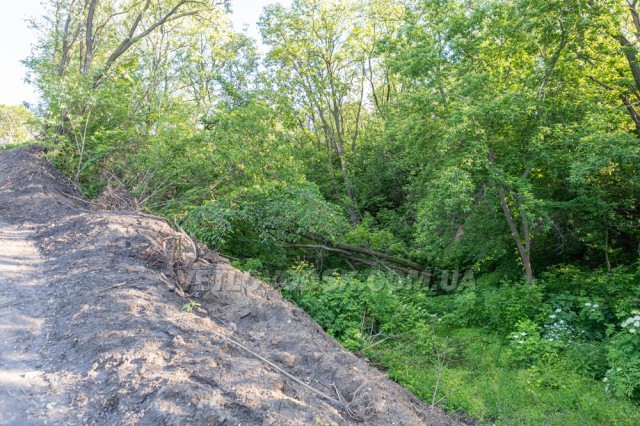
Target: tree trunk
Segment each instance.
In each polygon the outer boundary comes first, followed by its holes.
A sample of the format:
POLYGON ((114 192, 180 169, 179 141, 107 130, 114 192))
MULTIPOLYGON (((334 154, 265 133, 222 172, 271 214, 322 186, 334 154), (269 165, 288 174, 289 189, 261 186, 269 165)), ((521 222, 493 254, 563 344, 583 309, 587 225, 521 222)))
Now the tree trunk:
POLYGON ((524 269, 527 282, 531 283, 534 278, 531 265, 531 253, 530 255, 531 243, 530 228, 525 214, 521 214, 523 226, 524 244, 516 223, 509 207, 504 189, 501 187, 499 190, 500 199, 503 211, 508 224, 517 246, 524 269))
POLYGON ((91 0, 89 4, 87 19, 86 23, 85 38, 86 50, 83 63, 82 73, 86 75, 89 73, 93 61, 94 49, 94 18, 98 0, 91 0))

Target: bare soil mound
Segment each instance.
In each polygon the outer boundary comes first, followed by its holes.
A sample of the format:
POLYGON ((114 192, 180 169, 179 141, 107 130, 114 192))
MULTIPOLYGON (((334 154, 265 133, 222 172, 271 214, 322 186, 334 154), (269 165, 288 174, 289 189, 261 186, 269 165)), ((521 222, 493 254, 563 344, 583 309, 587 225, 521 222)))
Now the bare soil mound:
POLYGON ((226 260, 193 244, 187 236, 174 230, 160 218, 129 211, 99 210, 33 149, 0 152, 0 424, 32 424, 301 425, 360 424, 385 425, 449 425, 455 422, 427 405, 340 346, 300 309, 283 299, 276 290, 232 268, 226 260))

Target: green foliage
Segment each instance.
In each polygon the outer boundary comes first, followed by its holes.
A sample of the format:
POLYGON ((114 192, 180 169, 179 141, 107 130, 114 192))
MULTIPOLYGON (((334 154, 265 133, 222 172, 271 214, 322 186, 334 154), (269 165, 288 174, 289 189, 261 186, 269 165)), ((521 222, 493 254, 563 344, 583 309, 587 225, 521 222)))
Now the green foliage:
POLYGON ((219 249, 225 243, 225 239, 233 230, 233 222, 236 218, 236 214, 226 204, 213 200, 191 212, 186 223, 187 229, 194 231, 198 240, 202 241, 214 249, 219 249))
POLYGON ((325 201, 314 184, 303 182, 295 184, 287 184, 283 182, 268 182, 261 186, 255 186, 239 190, 224 197, 207 202, 191 211, 185 223, 186 228, 193 231, 198 238, 211 246, 233 255, 239 254, 245 257, 264 256, 265 262, 275 266, 275 256, 283 242, 295 242, 306 234, 319 234, 332 238, 343 233, 347 226, 345 219, 339 208, 325 201), (271 262, 267 258, 272 257, 271 262))
POLYGON ((568 310, 573 310, 575 314, 580 316, 580 320, 584 329, 595 337, 602 337, 607 331, 606 323, 620 323, 629 317, 640 301, 640 290, 636 284, 640 281, 640 270, 637 266, 630 268, 621 268, 609 274, 603 271, 589 271, 570 266, 561 266, 547 272, 544 277, 546 291, 550 296, 555 306, 568 310))
POLYGON ((608 382, 607 387, 610 388, 613 394, 620 397, 628 397, 640 401, 640 354, 640 311, 632 311, 633 316, 626 319, 621 325, 622 329, 612 337, 611 341, 608 348, 608 357, 611 367, 607 372, 603 381, 608 382))
POLYGON ((0 105, 0 147, 4 145, 14 145, 23 143, 30 139, 33 139, 32 130, 34 127, 35 118, 29 110, 23 106, 16 106, 0 105))
POLYGON ((241 270, 242 271, 255 271, 254 276, 264 269, 264 263, 259 259, 250 258, 243 261, 236 261, 232 262, 232 266, 241 270))
POLYGON ((511 336, 512 360, 516 363, 527 365, 546 363, 552 362, 557 356, 558 342, 552 338, 545 338, 542 334, 538 325, 529 319, 517 322, 514 332, 511 336))
POLYGON ((443 324, 458 327, 483 327, 504 334, 511 332, 519 322, 530 320, 536 320, 541 314, 544 308, 542 288, 538 285, 528 286, 519 282, 502 282, 500 286, 489 285, 478 282, 476 291, 456 292, 446 299, 446 303, 439 302, 430 309, 441 318, 443 324))
POLYGON ((389 282, 387 274, 373 274, 364 279, 351 275, 332 275, 323 277, 322 281, 316 279, 315 274, 308 270, 302 270, 295 273, 289 278, 282 292, 285 296, 295 301, 311 315, 331 334, 352 350, 363 350, 376 339, 416 336, 423 332, 431 317, 420 303, 426 299, 426 294, 405 289, 400 282, 389 282))
POLYGON ((607 357, 607 348, 605 342, 582 342, 578 341, 566 347, 566 358, 570 361, 570 365, 577 374, 597 380, 601 380, 604 377, 609 365, 607 357))
POLYGON ((385 369, 392 378, 408 388, 426 402, 435 403, 452 412, 463 412, 483 423, 536 425, 541 424, 574 425, 635 424, 640 420, 638 407, 625 399, 628 392, 636 392, 637 346, 629 346, 628 336, 639 337, 629 332, 611 340, 585 340, 580 333, 560 334, 545 327, 551 321, 565 320, 572 323, 580 323, 579 316, 587 314, 574 302, 580 297, 567 293, 549 298, 542 284, 526 292, 518 292, 526 286, 503 282, 488 288, 437 296, 406 285, 389 275, 373 274, 368 277, 336 274, 319 280, 306 268, 294 270, 285 281, 283 294, 300 305, 345 346, 360 352, 385 369), (484 328, 484 323, 491 319, 510 323, 499 332, 494 325, 484 328), (620 364, 614 370, 609 363, 614 359, 620 364), (539 309, 528 309, 535 302, 539 309), (490 309, 491 303, 501 304, 490 309))
POLYGON ((351 1, 294 0, 290 7, 275 4, 264 9, 259 26, 268 51, 262 59, 258 47, 245 35, 234 32, 224 9, 211 3, 159 0, 146 10, 142 2, 75 2, 48 0, 45 19, 36 24, 42 35, 26 65, 43 101, 39 117, 49 157, 92 197, 110 186, 126 186, 144 209, 176 220, 212 248, 234 257, 234 265, 259 275, 297 266, 282 290, 348 348, 361 352, 424 400, 493 424, 638 424, 640 361, 635 312, 640 305, 639 267, 640 165, 637 58, 638 9, 634 2, 569 0, 351 1), (422 284, 382 271, 366 271, 334 248, 320 248, 322 240, 345 243, 414 261, 442 276, 469 269, 478 278, 475 287, 436 296, 422 284), (177 13, 167 26, 156 20, 172 10, 177 13), (79 40, 94 39, 91 50, 79 40), (326 269, 350 266, 350 272, 326 269))
MULTIPOLYGON (((503 2, 476 2, 469 8, 455 2, 414 2, 409 7, 410 12, 398 37, 389 41, 390 63, 406 86, 386 124, 391 145, 403 147, 401 156, 410 164, 414 177, 408 186, 417 218, 416 239, 430 262, 442 266, 474 266, 490 270, 498 263, 531 261, 524 249, 514 254, 515 243, 529 244, 538 264, 558 263, 586 253, 590 263, 603 264, 606 251, 610 261, 625 263, 638 237, 619 213, 636 211, 638 189, 633 175, 638 166, 636 137, 625 131, 625 116, 611 107, 618 101, 584 81, 599 81, 581 55, 603 55, 606 50, 590 51, 591 46, 610 47, 611 11, 603 7, 582 8, 577 1, 563 3, 519 0, 503 2), (568 255, 565 259, 547 254, 560 244, 568 255), (506 226, 510 215, 514 226, 506 226)), ((617 62, 615 54, 608 55, 609 65, 617 62)))
POLYGON ((385 252, 394 255, 407 256, 407 248, 403 241, 397 237, 389 230, 379 226, 374 218, 369 214, 365 214, 364 218, 350 231, 344 236, 346 243, 361 247, 365 247, 375 251, 385 252))
POLYGON ((182 306, 182 310, 188 313, 192 313, 194 308, 202 306, 201 305, 201 304, 197 302, 190 301, 182 306))

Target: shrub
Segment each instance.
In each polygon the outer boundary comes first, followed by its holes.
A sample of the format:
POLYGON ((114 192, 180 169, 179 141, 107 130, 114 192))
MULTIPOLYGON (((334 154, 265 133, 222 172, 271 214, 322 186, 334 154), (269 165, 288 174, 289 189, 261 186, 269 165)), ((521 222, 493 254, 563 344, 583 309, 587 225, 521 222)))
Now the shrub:
POLYGON ((566 363, 577 373, 589 377, 596 380, 601 380, 604 376, 609 366, 607 357, 606 344, 598 342, 576 342, 566 348, 566 363))
POLYGON ((545 310, 542 289, 538 284, 528 285, 522 282, 503 282, 501 286, 497 288, 489 288, 481 290, 482 304, 482 313, 477 319, 476 325, 480 326, 484 326, 502 333, 507 333, 513 329, 514 325, 521 321, 530 320, 536 320, 545 310))
POLYGON ((628 397, 634 400, 640 400, 640 311, 633 311, 634 315, 629 317, 621 324, 622 328, 618 333, 613 336, 609 344, 608 351, 608 358, 611 365, 611 369, 607 373, 604 379, 607 387, 615 396, 622 397, 628 397))
POLYGON ((527 365, 535 364, 544 361, 546 362, 557 357, 559 346, 558 342, 543 336, 538 325, 530 320, 522 320, 517 323, 514 332, 510 336, 510 345, 512 353, 512 359, 516 364, 527 365))

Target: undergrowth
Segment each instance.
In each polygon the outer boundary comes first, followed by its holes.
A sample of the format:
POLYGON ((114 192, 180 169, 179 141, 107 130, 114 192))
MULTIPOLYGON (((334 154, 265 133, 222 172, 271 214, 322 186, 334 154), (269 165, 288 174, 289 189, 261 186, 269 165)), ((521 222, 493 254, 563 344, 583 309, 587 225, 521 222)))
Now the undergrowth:
POLYGON ((436 294, 424 286, 392 276, 376 273, 370 275, 334 274, 319 279, 314 273, 303 268, 291 272, 282 288, 283 295, 303 308, 346 348, 366 356, 374 366, 386 371, 392 378, 429 404, 436 404, 450 413, 473 418, 483 424, 510 425, 640 425, 640 351, 640 312, 638 306, 640 299, 640 269, 620 270, 612 274, 584 272, 572 267, 560 267, 548 273, 534 285, 517 282, 493 282, 489 279, 478 279, 475 288, 446 294, 436 294))

